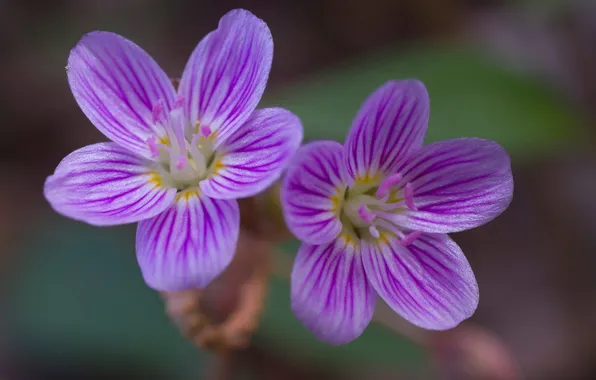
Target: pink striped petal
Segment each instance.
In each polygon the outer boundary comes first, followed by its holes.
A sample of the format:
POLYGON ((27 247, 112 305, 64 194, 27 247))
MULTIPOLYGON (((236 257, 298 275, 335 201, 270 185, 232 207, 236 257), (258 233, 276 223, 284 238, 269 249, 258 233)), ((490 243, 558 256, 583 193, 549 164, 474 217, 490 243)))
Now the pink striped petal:
POLYGON ((363 243, 362 258, 368 280, 384 301, 397 313, 410 322, 422 328, 433 330, 442 330, 452 328, 472 315, 477 307, 479 298, 478 287, 472 270, 462 251, 454 241, 444 234, 423 234, 409 246, 403 246, 380 241, 369 243, 363 243))
POLYGON ((422 82, 415 80, 406 80, 402 81, 390 81, 379 88, 366 100, 360 109, 353 123, 345 142, 347 170, 350 177, 354 180, 366 181, 381 175, 385 176, 395 173, 395 168, 398 163, 422 147, 429 118, 429 99, 427 91, 422 82))
POLYGON ((73 94, 82 111, 89 119, 105 136, 122 146, 147 158, 151 158, 151 152, 146 141, 152 132, 152 109, 159 99, 163 100, 167 112, 174 103, 175 92, 170 80, 155 61, 137 45, 121 36, 108 32, 93 32, 84 36, 70 54, 67 69, 69 83, 73 94))
POLYGON ((377 297, 373 289, 367 280, 359 253, 354 251, 354 247, 345 245, 339 239, 328 244, 316 246, 303 244, 297 254, 291 277, 291 298, 292 310, 300 321, 319 339, 329 344, 338 345, 349 343, 361 335, 372 319, 376 303, 377 297))
POLYGON ((344 178, 343 157, 343 147, 335 141, 316 141, 305 145, 299 149, 294 161, 288 169, 283 181, 281 189, 281 197, 286 223, 291 232, 299 239, 310 244, 321 244, 328 243, 338 236, 342 228, 342 224, 339 218, 341 203, 343 199, 346 186, 344 178))
POLYGON ((161 291, 175 291, 193 288, 204 288, 227 268, 234 255, 239 234, 240 213, 237 202, 233 200, 217 200, 201 195, 191 189, 179 194, 174 205, 168 210, 154 218, 142 222, 138 224, 136 243, 137 257, 145 282, 153 289, 161 291))
POLYGON ((412 197, 415 208, 397 217, 395 221, 406 228, 436 233, 444 233, 455 232, 477 227, 490 221, 502 213, 510 203, 513 195, 513 180, 509 157, 506 151, 495 142, 481 139, 466 138, 443 141, 425 146, 413 160, 405 165, 400 172, 404 173, 404 181, 412 183, 412 197))
POLYGON ((271 66, 273 54, 273 43, 271 34, 266 24, 248 11, 239 9, 231 11, 222 17, 217 29, 208 34, 198 45, 191 55, 181 78, 179 92, 186 100, 185 111, 192 124, 200 123, 200 125, 209 127, 211 131, 217 132, 216 145, 221 142, 244 123, 255 109, 265 89, 271 66))
POLYGON ((215 161, 216 169, 215 173, 200 183, 202 192, 211 197, 221 199, 232 199, 248 197, 258 194, 278 179, 282 171, 296 152, 302 140, 302 126, 299 119, 289 111, 279 108, 269 108, 255 111, 243 125, 228 137, 224 143, 217 148, 215 161))
POLYGON ((126 224, 150 218, 162 212, 172 204, 177 190, 163 186, 159 175, 148 166, 151 162, 130 152, 114 143, 99 143, 84 147, 68 155, 59 165, 53 175, 47 178, 44 188, 44 195, 54 209, 59 213, 73 219, 100 226, 126 224))

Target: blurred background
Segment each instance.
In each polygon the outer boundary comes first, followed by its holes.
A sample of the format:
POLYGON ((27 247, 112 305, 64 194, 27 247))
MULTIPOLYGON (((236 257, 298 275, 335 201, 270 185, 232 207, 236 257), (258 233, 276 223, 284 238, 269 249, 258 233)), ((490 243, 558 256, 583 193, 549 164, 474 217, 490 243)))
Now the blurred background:
POLYGON ((180 74, 192 49, 229 9, 245 7, 267 22, 275 41, 274 63, 263 105, 278 105, 294 111, 304 122, 306 139, 329 138, 342 140, 363 98, 386 80, 415 77, 425 81, 432 99, 428 142, 467 135, 498 140, 512 155, 516 189, 512 205, 500 218, 481 228, 453 236, 467 254, 480 284, 481 300, 475 316, 460 328, 444 333, 426 333, 413 329, 383 309, 361 339, 338 349, 319 343, 295 320, 289 308, 288 264, 297 246, 294 241, 281 245, 263 319, 251 346, 238 354, 230 379, 512 379, 593 378, 596 374, 596 223, 596 0, 257 0, 251 1, 67 0, 0 0, 0 107, 3 137, 0 141, 0 379, 206 379, 217 358, 199 350, 183 338, 165 314, 161 298, 144 285, 134 256, 134 226, 96 229, 55 215, 42 197, 42 183, 64 155, 81 146, 105 139, 86 119, 71 96, 64 70, 69 51, 84 33, 95 30, 113 30, 143 46, 173 78, 180 74), (476 366, 492 366, 492 372, 482 372, 476 366))

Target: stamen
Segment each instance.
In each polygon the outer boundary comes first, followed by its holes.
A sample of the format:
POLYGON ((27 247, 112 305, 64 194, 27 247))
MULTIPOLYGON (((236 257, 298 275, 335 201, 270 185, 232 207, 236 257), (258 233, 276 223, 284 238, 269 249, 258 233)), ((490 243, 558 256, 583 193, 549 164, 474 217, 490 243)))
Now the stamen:
POLYGON ((369 231, 371 235, 375 238, 379 238, 380 237, 380 233, 378 229, 373 225, 372 224, 369 228, 369 231))
POLYGON ((385 209, 381 209, 375 212, 377 218, 379 220, 383 219, 393 223, 397 223, 399 220, 399 214, 393 213, 391 209, 388 211, 383 210, 385 209))
POLYGON ((403 177, 400 173, 396 173, 386 178, 377 189, 376 196, 378 198, 382 198, 386 196, 389 192, 391 187, 393 186, 403 179, 403 177))
POLYGON ((197 147, 198 145, 198 139, 203 136, 199 135, 201 134, 195 134, 192 139, 191 142, 191 147, 197 147))
MULTIPOLYGON (((171 145, 175 152, 179 154, 186 152, 187 147, 187 143, 186 138, 184 134, 184 115, 182 110, 180 106, 176 105, 174 109, 171 111, 168 125, 166 128, 170 137, 171 145)), ((176 103, 177 105, 179 100, 177 100, 176 103)))
POLYGON ((368 223, 370 223, 374 220, 375 216, 375 214, 364 204, 359 207, 358 211, 358 215, 359 215, 361 219, 368 223))
POLYGON ((188 157, 184 155, 180 155, 177 160, 176 163, 176 169, 181 170, 185 167, 188 162, 188 157))
POLYGON ((422 231, 414 231, 404 236, 398 243, 399 244, 403 246, 407 246, 411 244, 416 240, 422 235, 422 231))
MULTIPOLYGON (((399 201, 399 202, 392 203, 388 203, 376 206, 377 210, 383 212, 387 212, 394 211, 400 209, 407 207, 406 206, 403 201, 399 201)), ((379 215, 381 214, 376 213, 379 215)))
POLYGON ((211 135, 212 131, 210 127, 206 126, 201 126, 200 129, 201 135, 206 138, 207 137, 211 135))
POLYGON ((172 104, 160 99, 155 102, 152 109, 152 127, 155 132, 146 139, 152 156, 156 161, 163 177, 168 179, 173 185, 179 188, 184 188, 190 186, 195 186, 206 173, 207 159, 214 153, 210 143, 202 147, 197 143, 202 143, 200 138, 212 135, 211 129, 205 126, 199 129, 195 136, 191 134, 189 120, 185 117, 183 108, 185 104, 185 98, 179 95, 172 104))
POLYGON ((417 209, 415 205, 414 206, 413 191, 413 187, 411 182, 408 182, 405 187, 404 193, 406 205, 410 210, 416 211, 417 209))
POLYGON ((403 232, 399 229, 400 228, 389 221, 379 218, 377 218, 376 223, 376 227, 380 227, 394 235, 398 237, 402 237, 402 239, 404 235, 403 232))
POLYGON ((180 96, 178 96, 175 101, 173 108, 174 109, 182 108, 184 104, 184 97, 180 96))
POLYGON ((163 99, 159 99, 155 104, 153 107, 152 112, 152 122, 155 124, 159 122, 159 123, 163 123, 164 121, 164 103, 163 99))
POLYGON ((157 147, 166 151, 170 158, 174 156, 175 154, 170 146, 163 144, 157 144, 157 147))
POLYGON ((154 135, 150 137, 146 140, 146 141, 150 148, 151 152, 153 158, 157 158, 160 154, 159 150, 157 146, 156 140, 156 136, 154 135))
POLYGON ((197 172, 202 175, 206 170, 206 163, 207 165, 206 159, 203 153, 199 150, 198 145, 198 140, 201 136, 200 134, 196 134, 192 139, 190 145, 190 152, 193 159, 196 165, 197 172))

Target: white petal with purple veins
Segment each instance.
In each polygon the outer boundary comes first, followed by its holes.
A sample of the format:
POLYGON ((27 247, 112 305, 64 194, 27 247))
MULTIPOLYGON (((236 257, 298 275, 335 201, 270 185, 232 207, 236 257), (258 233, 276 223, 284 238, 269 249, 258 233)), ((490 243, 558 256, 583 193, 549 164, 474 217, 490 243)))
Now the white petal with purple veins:
POLYGON ((142 222, 138 225, 136 242, 137 258, 145 281, 151 288, 162 291, 175 291, 196 288, 203 288, 224 271, 230 263, 234 255, 239 234, 240 213, 237 202, 233 200, 216 200, 197 193, 194 189, 178 194, 176 201, 172 207, 156 217, 142 222))
POLYGON ((298 149, 302 140, 302 126, 299 119, 289 111, 279 108, 268 108, 255 111, 251 116, 240 128, 233 132, 217 150, 215 158, 215 172, 200 184, 202 192, 209 196, 220 199, 230 199, 254 196, 262 191, 278 179, 282 171, 298 149))
POLYGON ((106 32, 93 32, 84 36, 70 54, 67 67, 68 79, 72 92, 81 109, 93 124, 108 138, 126 148, 147 158, 151 157, 151 152, 146 140, 154 133, 152 115, 153 108, 161 98, 166 112, 170 110, 175 98, 175 91, 168 77, 159 66, 147 53, 134 43, 114 33, 106 32))
POLYGON ((426 133, 429 116, 429 98, 425 86, 418 80, 405 80, 403 81, 390 81, 379 88, 363 103, 353 123, 345 142, 347 171, 352 179, 374 177, 378 174, 388 175, 394 174, 396 165, 421 147, 426 133))
POLYGON ((178 93, 183 96, 186 102, 185 111, 192 124, 198 123, 217 133, 216 145, 225 140, 226 137, 242 125, 255 109, 265 89, 273 57, 273 43, 271 34, 266 24, 247 10, 232 10, 221 18, 217 29, 208 34, 198 45, 191 55, 182 76, 178 93))
POLYGON ((316 246, 303 244, 297 254, 291 277, 291 299, 292 309, 297 317, 319 339, 333 345, 346 344, 360 336, 371 320, 374 312, 377 296, 365 276, 360 254, 354 251, 353 247, 344 245, 340 239, 329 244, 316 246))
POLYGON ((159 175, 148 166, 151 162, 130 152, 114 143, 99 143, 84 147, 68 155, 59 165, 54 174, 47 179, 44 188, 44 195, 54 209, 60 214, 95 225, 115 225, 135 222, 155 216, 170 206, 177 190, 164 187, 159 175))
POLYGON ((460 247, 445 234, 423 234, 409 246, 401 246, 388 241, 379 241, 363 243, 362 258, 368 280, 384 301, 396 312, 410 322, 425 329, 442 330, 454 327, 473 314, 478 304, 479 297, 477 284, 471 268, 460 247))
POLYGON ((339 143, 332 141, 316 141, 305 145, 299 149, 293 162, 288 168, 282 183, 281 196, 286 223, 291 232, 302 241, 312 244, 321 244, 330 242, 337 237, 343 227, 339 217, 341 204, 346 186, 344 178, 343 157, 343 147, 339 143))
POLYGON ((490 221, 502 213, 510 204, 513 194, 513 178, 508 154, 500 145, 492 141, 473 138, 463 138, 438 142, 425 146, 416 157, 399 170, 404 174, 404 182, 411 182, 411 195, 415 208, 395 217, 395 222, 410 229, 436 233, 444 233, 455 232, 477 227, 490 221))

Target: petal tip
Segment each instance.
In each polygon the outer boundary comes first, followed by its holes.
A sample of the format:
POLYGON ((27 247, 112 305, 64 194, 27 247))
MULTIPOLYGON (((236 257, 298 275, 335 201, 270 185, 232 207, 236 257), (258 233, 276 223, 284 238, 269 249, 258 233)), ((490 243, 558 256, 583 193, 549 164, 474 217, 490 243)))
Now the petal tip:
POLYGON ((155 216, 168 208, 174 198, 176 190, 156 185, 151 179, 150 170, 144 165, 145 161, 114 143, 98 143, 78 149, 66 156, 58 165, 54 173, 46 178, 43 188, 43 195, 54 210, 63 216, 95 226, 106 226, 132 223, 155 216))
POLYGON ((233 20, 235 22, 240 22, 244 23, 253 22, 258 26, 262 28, 266 28, 269 32, 269 29, 266 22, 248 10, 242 8, 239 8, 228 11, 220 20, 220 24, 225 21, 229 20, 233 20))
POLYGON ((233 260, 239 236, 239 211, 237 202, 216 200, 206 197, 178 197, 174 206, 154 218, 142 221, 137 225, 136 246, 137 260, 145 282, 150 288, 163 291, 178 291, 192 288, 202 289, 223 273, 233 260))
POLYGON ((451 316, 447 317, 443 319, 438 319, 434 321, 420 321, 410 320, 411 323, 417 326, 426 330, 439 331, 444 331, 456 328, 458 326, 464 322, 471 317, 472 317, 476 309, 474 306, 474 309, 468 312, 463 313, 457 317, 451 316))
POLYGON ((395 90, 402 90, 409 91, 416 94, 420 95, 424 95, 428 96, 428 91, 426 86, 422 80, 415 78, 407 78, 409 79, 394 80, 390 80, 380 87, 386 87, 391 88, 395 90))
POLYGON ((342 228, 342 224, 338 216, 335 199, 340 199, 345 185, 342 163, 343 146, 335 141, 322 140, 307 143, 298 149, 287 168, 281 184, 281 202, 284 213, 286 224, 294 236, 307 243, 316 245, 330 243, 338 236, 342 228))
POLYGON ((291 307, 294 314, 309 331, 318 339, 331 345, 344 345, 356 339, 362 335, 372 318, 377 301, 377 297, 366 277, 359 255, 344 250, 342 246, 334 243, 323 245, 315 245, 303 244, 298 251, 291 275, 291 307))
POLYGON ((82 49, 86 48, 92 44, 96 44, 99 40, 112 39, 123 41, 127 41, 126 38, 116 33, 107 31, 98 30, 86 33, 80 38, 76 44, 71 50, 69 58, 69 62, 71 57, 77 53, 82 49))
POLYGON ((229 23, 238 24, 236 27, 246 27, 258 30, 261 40, 267 44, 271 45, 270 54, 268 56, 269 63, 272 59, 273 38, 267 23, 262 19, 258 17, 251 12, 245 9, 240 8, 238 9, 234 9, 225 14, 220 20, 218 25, 218 29, 223 28, 229 23))
POLYGON ((289 111, 282 108, 267 108, 256 110, 243 125, 224 140, 216 149, 222 166, 206 179, 200 182, 199 186, 204 193, 211 197, 219 199, 233 199, 250 197, 260 193, 277 181, 292 159, 299 147, 302 140, 302 126, 298 117, 289 111))
POLYGON ((302 313, 300 306, 298 306, 292 301, 291 309, 293 313, 301 322, 306 330, 316 337, 316 339, 331 346, 344 346, 358 339, 364 332, 368 324, 364 325, 361 329, 355 330, 350 333, 336 334, 329 333, 328 331, 321 329, 313 329, 308 322, 311 317, 306 313, 302 313))
POLYGON ((414 325, 429 330, 445 330, 453 328, 473 315, 479 303, 479 288, 472 269, 459 246, 446 235, 440 234, 424 234, 416 241, 407 247, 396 246, 385 244, 377 246, 367 244, 362 255, 367 277, 380 296, 392 310, 414 325))

